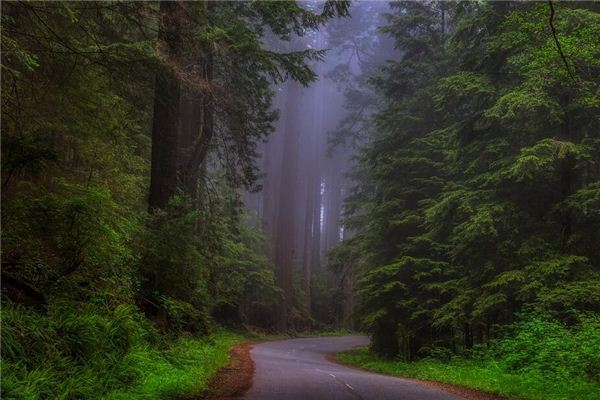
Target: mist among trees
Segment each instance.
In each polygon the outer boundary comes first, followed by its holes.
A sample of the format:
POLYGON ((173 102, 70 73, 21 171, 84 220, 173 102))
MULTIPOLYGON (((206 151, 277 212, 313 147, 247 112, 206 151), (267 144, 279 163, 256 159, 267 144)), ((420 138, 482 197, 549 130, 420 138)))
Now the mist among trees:
POLYGON ((348 363, 393 374, 400 362, 407 366, 433 359, 442 372, 458 359, 467 372, 479 369, 522 379, 522 384, 497 384, 445 381, 522 399, 594 398, 600 390, 600 7, 594 2, 539 2, 325 1, 2 2, 2 396, 15 399, 170 398, 199 395, 216 370, 226 364, 228 347, 249 337, 340 330, 366 333, 371 339, 369 351, 348 356, 348 363))

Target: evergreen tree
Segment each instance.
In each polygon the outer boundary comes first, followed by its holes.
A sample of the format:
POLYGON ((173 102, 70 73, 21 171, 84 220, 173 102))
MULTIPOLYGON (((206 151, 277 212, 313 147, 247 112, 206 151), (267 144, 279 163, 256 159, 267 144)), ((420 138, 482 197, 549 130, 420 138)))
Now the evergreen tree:
POLYGON ((387 100, 375 120, 379 129, 362 153, 360 178, 363 190, 349 199, 357 214, 349 220, 359 230, 354 240, 363 249, 359 312, 365 325, 373 332, 373 346, 378 352, 415 357, 432 345, 464 349, 493 338, 496 325, 511 322, 516 312, 526 306, 552 312, 572 323, 581 311, 598 311, 599 259, 589 240, 597 240, 596 200, 598 180, 598 43, 593 38, 598 33, 599 13, 592 7, 577 4, 507 3, 407 3, 397 3, 385 31, 392 35, 403 52, 400 61, 391 63, 376 83, 387 100), (576 28, 582 22, 587 29, 576 28))

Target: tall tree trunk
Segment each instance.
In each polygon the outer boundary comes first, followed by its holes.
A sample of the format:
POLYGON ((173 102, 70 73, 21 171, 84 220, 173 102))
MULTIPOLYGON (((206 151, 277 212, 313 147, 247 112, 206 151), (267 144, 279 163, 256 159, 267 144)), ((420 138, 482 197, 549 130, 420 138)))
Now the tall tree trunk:
POLYGON ((354 301, 353 292, 354 292, 353 287, 354 280, 353 273, 353 266, 350 264, 345 267, 346 269, 344 279, 342 285, 343 285, 344 301, 342 313, 342 327, 348 329, 352 329, 353 325, 352 318, 354 301))
POLYGON ((321 209, 322 205, 321 186, 321 177, 319 174, 317 184, 317 189, 314 193, 313 210, 313 240, 311 260, 311 268, 313 273, 321 270, 321 209))
POLYGON ((202 138, 203 134, 203 122, 204 118, 202 97, 193 89, 188 88, 183 90, 181 101, 180 138, 179 137, 180 153, 179 179, 186 193, 195 201, 198 197, 198 193, 199 173, 200 169, 199 165, 192 165, 189 169, 186 163, 191 157, 196 142, 202 138))
MULTIPOLYGON (((305 209, 303 265, 304 289, 307 296, 308 307, 312 315, 312 299, 311 286, 312 276, 317 267, 318 259, 314 257, 314 251, 319 252, 320 230, 320 201, 321 179, 320 162, 323 131, 323 91, 324 87, 323 80, 319 79, 316 84, 313 92, 312 107, 311 129, 307 133, 311 136, 307 137, 308 144, 304 150, 307 154, 305 174, 307 178, 306 198, 305 209)), ((317 47, 321 49, 324 45, 322 32, 318 31, 317 36, 317 47)), ((317 74, 322 75, 322 63, 317 63, 314 67, 317 74)))
POLYGON ((326 225, 325 250, 328 251, 339 243, 340 237, 340 230, 341 200, 341 180, 340 163, 338 157, 332 160, 330 171, 326 184, 327 203, 326 218, 326 225))
POLYGON ((264 158, 263 163, 265 175, 266 174, 262 193, 263 199, 262 227, 268 238, 271 245, 271 258, 275 260, 275 251, 277 228, 277 222, 279 202, 279 189, 281 182, 281 168, 283 164, 282 156, 283 150, 283 140, 282 136, 285 136, 285 122, 287 115, 285 107, 285 103, 288 97, 287 88, 285 85, 285 90, 278 92, 275 98, 274 105, 274 109, 281 109, 280 119, 276 123, 276 132, 279 134, 271 135, 264 146, 264 158))
POLYGON ((317 190, 316 185, 316 174, 311 170, 307 186, 305 211, 304 230, 304 235, 303 264, 303 280, 304 290, 310 306, 311 293, 312 257, 312 249, 314 245, 315 228, 314 219, 314 202, 315 198, 314 191, 317 190))
POLYGON ((155 76, 154 103, 152 134, 151 176, 149 199, 149 210, 165 207, 171 197, 175 194, 177 187, 177 173, 180 90, 180 82, 172 66, 179 62, 182 37, 181 32, 181 4, 177 2, 162 1, 160 5, 159 40, 159 49, 164 59, 155 76))
MULTIPOLYGON (((190 185, 194 185, 197 181, 200 168, 206 160, 214 134, 214 115, 213 100, 210 91, 206 90, 200 97, 199 102, 201 105, 201 113, 202 117, 199 129, 201 133, 194 145, 184 167, 190 177, 190 185)), ((202 63, 202 79, 205 85, 209 86, 213 79, 213 59, 211 50, 207 49, 205 53, 205 58, 202 63)))
POLYGON ((263 170, 266 175, 262 189, 262 204, 263 206, 261 222, 262 228, 266 235, 272 240, 272 228, 273 200, 274 192, 273 187, 272 154, 271 150, 272 144, 271 145, 272 137, 268 142, 264 144, 263 151, 263 170))
POLYGON ((286 104, 287 114, 285 126, 285 135, 283 148, 282 171, 280 189, 280 197, 278 209, 276 244, 275 248, 276 282, 283 292, 284 298, 279 307, 278 320, 278 326, 279 330, 285 330, 289 327, 290 319, 290 313, 293 303, 293 263, 295 256, 295 207, 298 151, 299 139, 299 127, 296 118, 297 103, 301 95, 301 88, 299 84, 293 82, 289 84, 289 92, 286 104))
MULTIPOLYGON (((213 49, 209 46, 201 49, 194 48, 190 50, 190 64, 195 64, 194 73, 191 78, 197 82, 190 87, 188 100, 191 111, 187 135, 190 139, 186 141, 187 148, 180 168, 180 179, 185 190, 197 204, 199 193, 199 182, 214 134, 214 112, 213 101, 210 89, 213 79, 213 49)), ((206 19, 207 25, 216 3, 208 0, 202 4, 204 8, 202 13, 206 19)))

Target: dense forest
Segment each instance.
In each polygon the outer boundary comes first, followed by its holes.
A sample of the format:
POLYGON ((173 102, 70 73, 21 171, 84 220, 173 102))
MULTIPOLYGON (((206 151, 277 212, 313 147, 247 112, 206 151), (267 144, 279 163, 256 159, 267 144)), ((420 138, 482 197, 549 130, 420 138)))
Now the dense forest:
POLYGON ((578 398, 599 394, 600 369, 600 5, 596 2, 535 2, 325 1, 2 2, 1 83, 2 175, 2 396, 20 399, 165 398, 196 392, 225 360, 228 347, 248 334, 291 334, 339 329, 356 330, 370 335, 372 356, 408 362, 479 358, 497 360, 508 374, 541 371, 542 378, 579 387, 578 398))
POLYGON ((354 237, 343 244, 336 254, 342 262, 354 263, 360 271, 359 314, 373 332, 377 351, 416 356, 424 346, 471 347, 496 336, 496 327, 513 322, 518 311, 546 311, 570 325, 579 321, 589 312, 600 312, 600 256, 597 245, 600 241, 600 97, 600 17, 596 3, 561 5, 557 14, 553 4, 497 2, 486 4, 413 3, 394 4, 385 30, 403 52, 400 61, 387 63, 382 74, 372 81, 381 101, 373 117, 374 129, 360 152, 356 175, 357 187, 348 198, 348 226, 356 231, 354 237))

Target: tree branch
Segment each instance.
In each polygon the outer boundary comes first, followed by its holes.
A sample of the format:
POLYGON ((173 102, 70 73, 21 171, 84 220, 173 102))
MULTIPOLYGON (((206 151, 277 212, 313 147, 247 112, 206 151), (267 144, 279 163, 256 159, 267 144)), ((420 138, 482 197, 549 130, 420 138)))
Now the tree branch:
POLYGON ((550 9, 550 13, 549 22, 553 38, 555 42, 557 49, 562 60, 569 75, 574 82, 576 79, 563 52, 562 48, 558 39, 556 30, 554 24, 554 20, 555 10, 553 4, 554 3, 550 0, 548 2, 550 9))

